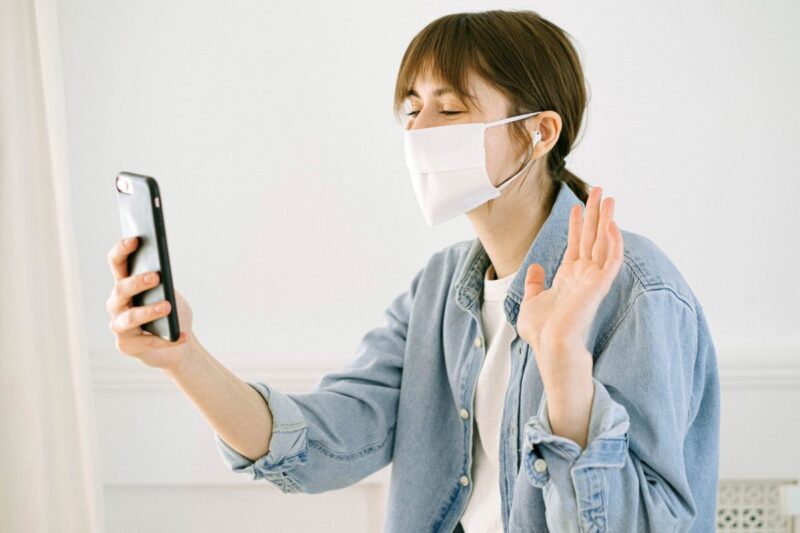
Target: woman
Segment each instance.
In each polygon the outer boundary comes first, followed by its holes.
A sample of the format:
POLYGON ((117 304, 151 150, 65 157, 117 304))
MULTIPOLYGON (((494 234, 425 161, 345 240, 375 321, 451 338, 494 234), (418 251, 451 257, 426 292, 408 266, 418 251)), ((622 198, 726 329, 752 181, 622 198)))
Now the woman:
POLYGON ((701 305, 673 263, 650 239, 618 228, 613 220, 614 202, 570 173, 563 164, 576 138, 587 101, 579 59, 565 32, 531 11, 494 11, 446 15, 432 22, 413 39, 400 64, 394 108, 406 107, 405 155, 415 193, 427 224, 437 224, 465 212, 478 238, 456 243, 433 254, 386 310, 387 325, 367 331, 347 368, 325 376, 309 394, 284 394, 265 383, 241 381, 218 363, 192 335, 190 307, 178 296, 183 338, 174 344, 143 332, 139 326, 168 312, 130 306, 131 295, 158 283, 126 275, 125 258, 137 245, 116 245, 108 257, 117 282, 108 303, 119 350, 165 371, 195 403, 214 429, 221 455, 232 470, 272 482, 283 491, 315 493, 345 487, 393 463, 385 531, 421 532, 580 531, 713 531, 718 471, 719 387, 715 351, 701 305))

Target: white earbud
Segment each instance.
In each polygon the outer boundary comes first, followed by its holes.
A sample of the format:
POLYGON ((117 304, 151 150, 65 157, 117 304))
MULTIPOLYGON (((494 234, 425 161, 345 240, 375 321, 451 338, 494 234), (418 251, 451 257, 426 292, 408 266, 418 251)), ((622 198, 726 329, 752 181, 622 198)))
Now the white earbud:
MULTIPOLYGON (((536 145, 540 142, 541 138, 541 134, 539 130, 535 130, 534 135, 534 137, 530 148, 528 152, 528 156, 527 156, 529 159, 536 145)), ((524 163, 524 159, 523 161, 522 165, 524 163)))

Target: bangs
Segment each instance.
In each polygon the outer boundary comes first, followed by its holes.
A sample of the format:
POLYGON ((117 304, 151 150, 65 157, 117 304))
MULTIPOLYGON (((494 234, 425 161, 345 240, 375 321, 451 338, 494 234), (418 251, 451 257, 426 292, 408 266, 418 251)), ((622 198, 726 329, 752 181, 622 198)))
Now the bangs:
POLYGON ((454 94, 464 102, 470 101, 473 107, 479 108, 477 98, 468 85, 469 73, 474 72, 487 78, 486 69, 482 61, 481 55, 475 47, 475 40, 471 34, 467 18, 451 16, 435 20, 423 29, 411 42, 402 59, 397 78, 394 100, 394 111, 397 121, 401 120, 400 113, 404 103, 409 96, 416 78, 430 75, 434 82, 452 89, 454 94))

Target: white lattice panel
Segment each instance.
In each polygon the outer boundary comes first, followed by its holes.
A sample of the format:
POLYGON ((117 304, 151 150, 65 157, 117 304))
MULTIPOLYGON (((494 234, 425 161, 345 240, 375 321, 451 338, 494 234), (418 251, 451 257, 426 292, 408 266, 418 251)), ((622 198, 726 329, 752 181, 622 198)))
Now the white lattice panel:
POLYGON ((778 480, 720 480, 718 494, 717 533, 736 533, 740 532, 767 533, 793 533, 792 517, 782 514, 780 503, 780 486, 794 483, 794 481, 778 480))

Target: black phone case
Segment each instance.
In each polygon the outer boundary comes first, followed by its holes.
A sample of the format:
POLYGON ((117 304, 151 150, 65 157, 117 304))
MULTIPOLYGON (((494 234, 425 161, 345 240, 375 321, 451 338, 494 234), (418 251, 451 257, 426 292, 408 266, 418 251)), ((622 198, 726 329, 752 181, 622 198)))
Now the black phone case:
POLYGON ((170 313, 153 321, 141 325, 142 329, 172 342, 178 340, 180 332, 169 258, 163 212, 163 203, 157 182, 154 178, 127 172, 120 172, 115 180, 115 184, 123 238, 138 237, 139 241, 138 246, 128 257, 128 276, 151 271, 159 272, 159 284, 134 295, 131 300, 134 306, 149 305, 166 299, 171 305, 170 313), (119 177, 126 177, 132 185, 132 191, 128 192, 121 191, 118 182, 119 177))

